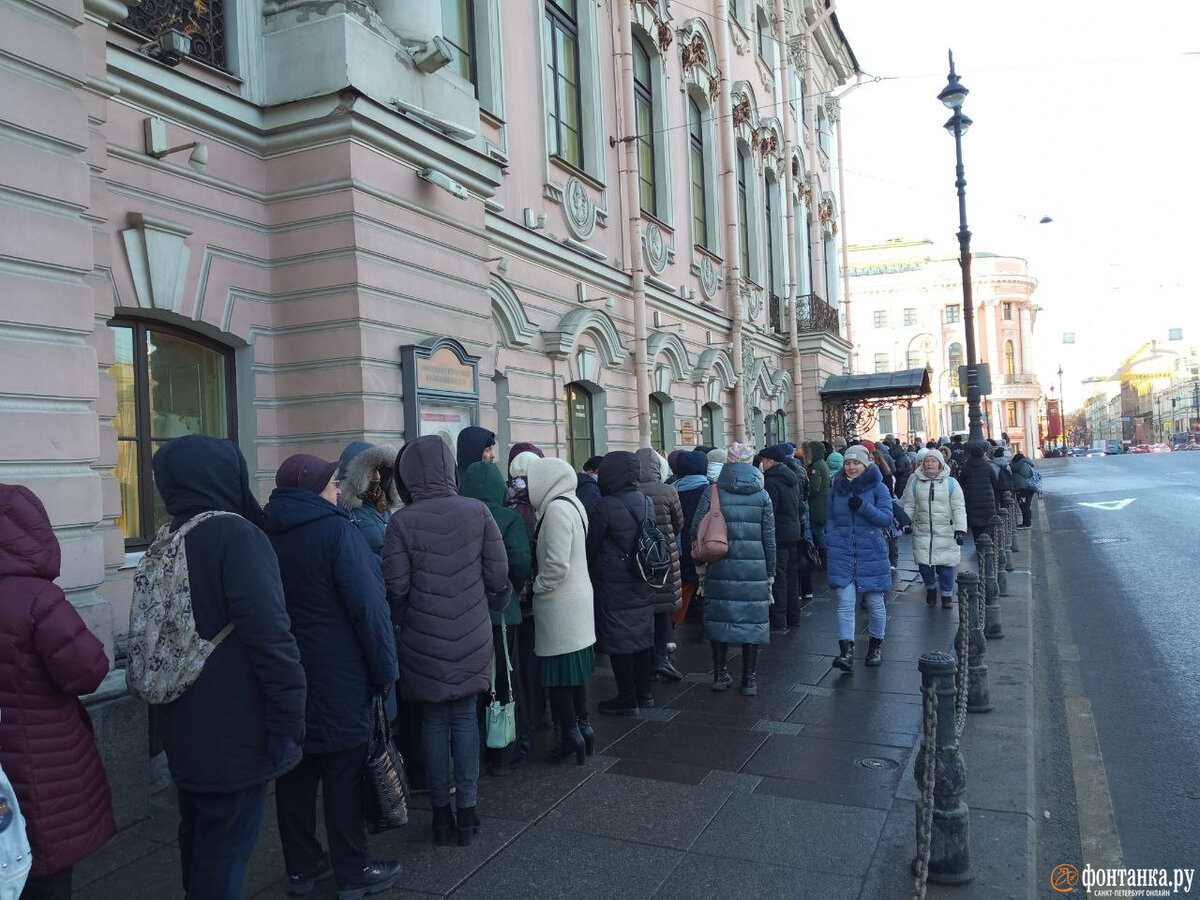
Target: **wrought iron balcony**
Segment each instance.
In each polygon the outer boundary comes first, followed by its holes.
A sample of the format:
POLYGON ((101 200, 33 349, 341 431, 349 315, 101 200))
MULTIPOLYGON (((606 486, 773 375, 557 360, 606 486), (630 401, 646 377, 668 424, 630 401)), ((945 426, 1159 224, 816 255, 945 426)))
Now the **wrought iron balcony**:
POLYGON ((1003 376, 1003 384, 1008 385, 1030 385, 1038 383, 1036 374, 1007 374, 1003 376))
POLYGON ((175 29, 191 38, 190 58, 218 69, 227 70, 225 4, 224 0, 142 0, 119 25, 150 38, 156 38, 165 31, 175 29))
POLYGON ((797 299, 797 314, 798 330, 802 333, 822 332, 836 335, 840 334, 840 317, 837 309, 815 293, 799 295, 797 299))

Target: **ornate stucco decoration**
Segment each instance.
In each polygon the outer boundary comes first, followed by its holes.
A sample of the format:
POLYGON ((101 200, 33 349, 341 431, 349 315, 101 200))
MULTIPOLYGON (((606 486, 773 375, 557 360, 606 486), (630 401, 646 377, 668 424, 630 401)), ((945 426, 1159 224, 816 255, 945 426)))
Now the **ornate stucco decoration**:
POLYGON ((668 250, 664 241, 661 230, 656 223, 650 222, 643 232, 642 238, 644 255, 647 264, 655 274, 661 274, 665 268, 668 260, 668 250))
POLYGON ((629 0, 634 21, 654 40, 660 52, 666 54, 674 39, 674 32, 670 25, 671 17, 665 0, 629 0))
POLYGON ((830 123, 836 124, 840 118, 840 100, 831 96, 825 99, 825 110, 830 123))
POLYGON ((700 17, 694 17, 685 21, 676 34, 679 38, 683 80, 684 85, 692 85, 705 95, 711 104, 715 104, 720 90, 721 71, 715 67, 716 56, 714 46, 706 25, 700 17))
POLYGON ((720 276, 716 266, 711 258, 702 254, 700 264, 700 281, 701 291, 707 299, 712 300, 716 295, 719 288, 719 282, 720 276))
POLYGON ((743 282, 740 287, 740 294, 747 321, 756 322, 763 311, 764 300, 762 290, 748 282, 743 282))
POLYGON ((584 240, 591 236, 596 224, 596 207, 588 194, 587 188, 577 176, 572 176, 567 182, 563 191, 563 207, 567 224, 576 238, 584 240))
POLYGON ((752 112, 752 106, 749 96, 744 93, 735 93, 733 97, 732 120, 735 129, 750 123, 752 112))
POLYGON ((130 272, 138 304, 141 308, 161 310, 180 313, 187 279, 190 251, 185 241, 192 233, 192 228, 157 217, 135 212, 128 215, 129 228, 121 232, 130 267, 130 272))

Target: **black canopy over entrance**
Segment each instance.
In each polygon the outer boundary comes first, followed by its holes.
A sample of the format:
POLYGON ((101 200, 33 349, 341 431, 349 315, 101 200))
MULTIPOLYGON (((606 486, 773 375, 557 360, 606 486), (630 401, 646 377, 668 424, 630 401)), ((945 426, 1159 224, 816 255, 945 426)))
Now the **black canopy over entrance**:
POLYGON ((907 408, 931 393, 929 368, 917 368, 899 371, 872 374, 830 376, 820 391, 826 440, 836 436, 852 439, 870 428, 875 420, 877 410, 883 407, 898 406, 907 408))

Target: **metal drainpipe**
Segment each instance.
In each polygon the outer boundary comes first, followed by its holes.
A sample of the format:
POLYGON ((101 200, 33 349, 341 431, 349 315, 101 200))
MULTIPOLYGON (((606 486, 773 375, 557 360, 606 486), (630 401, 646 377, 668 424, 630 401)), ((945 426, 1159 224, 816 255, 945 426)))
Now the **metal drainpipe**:
POLYGON ((783 107, 785 177, 787 202, 785 208, 789 269, 790 279, 787 292, 790 299, 789 332, 794 394, 793 399, 794 415, 798 438, 803 432, 803 420, 801 362, 798 340, 797 312, 799 276, 797 265, 796 240, 796 226, 794 210, 795 177, 792 168, 792 152, 795 144, 793 127, 789 113, 791 68, 783 0, 775 0, 775 25, 780 58, 781 95, 783 107))
POLYGON ((845 222, 845 201, 842 133, 841 125, 842 115, 840 101, 863 84, 861 72, 856 72, 856 83, 837 96, 839 103, 839 113, 836 125, 838 185, 840 221, 842 270, 843 282, 843 308, 847 342, 852 344, 850 289, 848 259, 848 238, 845 222))
POLYGON ((727 0, 718 0, 715 21, 715 38, 720 76, 718 108, 719 134, 724 168, 721 181, 727 238, 724 252, 726 263, 726 297, 731 317, 732 366, 737 384, 734 391, 734 439, 741 442, 746 441, 744 385, 743 381, 742 336, 743 315, 740 288, 741 276, 735 176, 736 152, 736 140, 732 118, 731 82, 729 77, 730 53, 730 41, 727 0))
POLYGON ((625 166, 621 175, 629 220, 628 237, 628 251, 631 270, 631 298, 633 305, 635 341, 635 380, 637 397, 638 447, 650 447, 649 383, 646 318, 645 279, 642 255, 642 221, 637 170, 636 124, 633 100, 634 88, 632 45, 632 26, 629 3, 618 1, 619 45, 621 84, 621 114, 625 166))
MULTIPOLYGON (((808 126, 805 135, 805 144, 808 150, 811 171, 816 172, 819 168, 817 161, 818 150, 817 145, 818 122, 816 112, 817 105, 816 100, 817 93, 814 72, 812 42, 815 31, 823 24, 832 17, 837 7, 837 0, 829 0, 829 4, 823 13, 810 24, 805 25, 802 32, 802 55, 805 62, 805 74, 806 96, 814 99, 809 105, 808 126)), ((813 273, 814 291, 818 268, 814 265, 817 249, 823 246, 818 205, 818 194, 815 183, 810 189, 810 216, 811 220, 810 233, 810 265, 813 273)), ((832 298, 824 297, 826 303, 832 298)), ((822 251, 822 262, 825 256, 822 251)))

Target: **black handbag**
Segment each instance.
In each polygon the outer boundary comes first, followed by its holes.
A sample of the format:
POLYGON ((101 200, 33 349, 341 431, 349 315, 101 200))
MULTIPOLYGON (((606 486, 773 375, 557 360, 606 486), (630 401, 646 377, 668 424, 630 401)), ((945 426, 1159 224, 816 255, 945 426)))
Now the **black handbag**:
POLYGON ((814 543, 810 540, 806 538, 801 538, 799 555, 800 565, 802 572, 807 573, 812 571, 819 567, 820 561, 820 555, 814 543))
POLYGON ((367 782, 364 791, 365 818, 368 831, 375 833, 406 825, 408 821, 407 807, 409 790, 402 757, 392 740, 383 698, 377 695, 373 699, 373 719, 364 777, 367 782))

